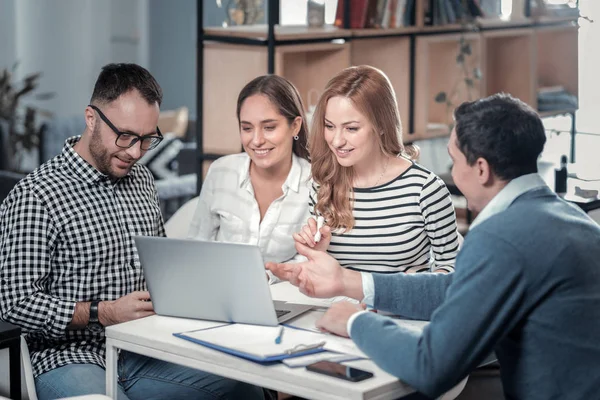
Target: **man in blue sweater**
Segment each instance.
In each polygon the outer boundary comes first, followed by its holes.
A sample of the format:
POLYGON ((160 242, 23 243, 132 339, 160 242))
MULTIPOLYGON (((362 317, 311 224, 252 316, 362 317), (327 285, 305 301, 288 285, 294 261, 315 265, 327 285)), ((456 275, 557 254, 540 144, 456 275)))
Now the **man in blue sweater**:
POLYGON ((387 317, 365 311, 359 306, 344 302, 334 304, 317 325, 322 329, 349 337, 382 368, 429 396, 435 397, 450 389, 494 351, 501 366, 501 375, 505 396, 509 399, 591 399, 600 397, 600 227, 581 211, 558 197, 546 186, 537 173, 536 161, 545 144, 545 131, 536 112, 517 99, 501 94, 461 105, 455 112, 456 126, 450 137, 448 150, 453 162, 452 177, 468 201, 470 210, 479 212, 459 254, 453 274, 367 274, 341 268, 329 254, 298 245, 299 252, 309 258, 305 263, 267 265, 276 275, 299 286, 304 293, 315 297, 350 296, 376 308, 409 318, 431 320, 421 334, 404 327, 387 317))

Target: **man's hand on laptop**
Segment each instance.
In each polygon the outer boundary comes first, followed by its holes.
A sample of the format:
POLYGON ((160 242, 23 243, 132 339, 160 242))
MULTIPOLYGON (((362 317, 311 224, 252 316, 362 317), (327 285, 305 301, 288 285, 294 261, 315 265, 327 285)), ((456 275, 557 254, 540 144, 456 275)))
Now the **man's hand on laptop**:
POLYGON ((360 299, 364 298, 362 287, 362 279, 359 272, 346 269, 341 267, 335 259, 325 252, 312 249, 299 243, 296 243, 296 248, 301 255, 307 257, 308 261, 297 263, 267 263, 266 268, 279 278, 288 281, 299 288, 302 293, 310 297, 328 298, 336 296, 345 296, 360 299))
POLYGON ((113 301, 102 301, 99 305, 99 320, 103 326, 108 326, 137 319, 149 316, 155 314, 150 297, 149 292, 145 291, 136 291, 113 301))

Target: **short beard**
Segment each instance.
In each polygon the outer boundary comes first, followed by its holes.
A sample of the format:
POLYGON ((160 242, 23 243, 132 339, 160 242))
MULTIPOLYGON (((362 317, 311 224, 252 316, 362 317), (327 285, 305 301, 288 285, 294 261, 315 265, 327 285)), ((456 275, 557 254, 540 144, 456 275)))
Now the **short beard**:
POLYGON ((98 171, 106 175, 110 178, 114 180, 122 178, 113 174, 111 168, 111 156, 108 151, 103 145, 101 141, 100 127, 97 123, 91 136, 90 145, 90 153, 97 167, 98 171))

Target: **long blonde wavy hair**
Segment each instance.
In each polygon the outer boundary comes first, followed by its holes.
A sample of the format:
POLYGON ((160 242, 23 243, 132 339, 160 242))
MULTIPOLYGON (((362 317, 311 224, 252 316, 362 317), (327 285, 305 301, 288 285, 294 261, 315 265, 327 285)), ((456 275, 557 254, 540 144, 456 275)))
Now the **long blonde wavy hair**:
POLYGON ((353 183, 355 175, 354 167, 343 167, 338 163, 334 153, 330 149, 324 137, 325 123, 325 112, 329 99, 335 97, 344 97, 350 100, 354 106, 373 126, 373 140, 377 140, 383 154, 393 157, 403 155, 411 159, 417 159, 419 151, 415 146, 404 146, 402 142, 402 127, 395 94, 388 77, 379 69, 364 65, 346 68, 329 81, 317 104, 313 117, 309 142, 309 149, 312 165, 312 176, 319 189, 314 212, 323 215, 331 229, 351 230, 354 226, 353 207, 353 183))

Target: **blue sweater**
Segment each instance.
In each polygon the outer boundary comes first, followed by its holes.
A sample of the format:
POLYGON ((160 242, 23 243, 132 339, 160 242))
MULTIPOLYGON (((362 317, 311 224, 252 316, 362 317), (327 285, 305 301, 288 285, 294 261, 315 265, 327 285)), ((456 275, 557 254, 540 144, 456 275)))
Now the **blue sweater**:
POLYGON ((600 397, 600 227, 575 207, 561 200, 547 188, 539 188, 521 195, 505 210, 482 222, 469 233, 459 254, 454 273, 448 275, 426 274, 374 274, 375 292, 374 307, 411 318, 432 320, 421 334, 400 327, 388 318, 372 313, 361 314, 352 325, 352 340, 382 368, 429 396, 437 396, 448 390, 495 350, 500 366, 506 399, 591 399, 600 397))

